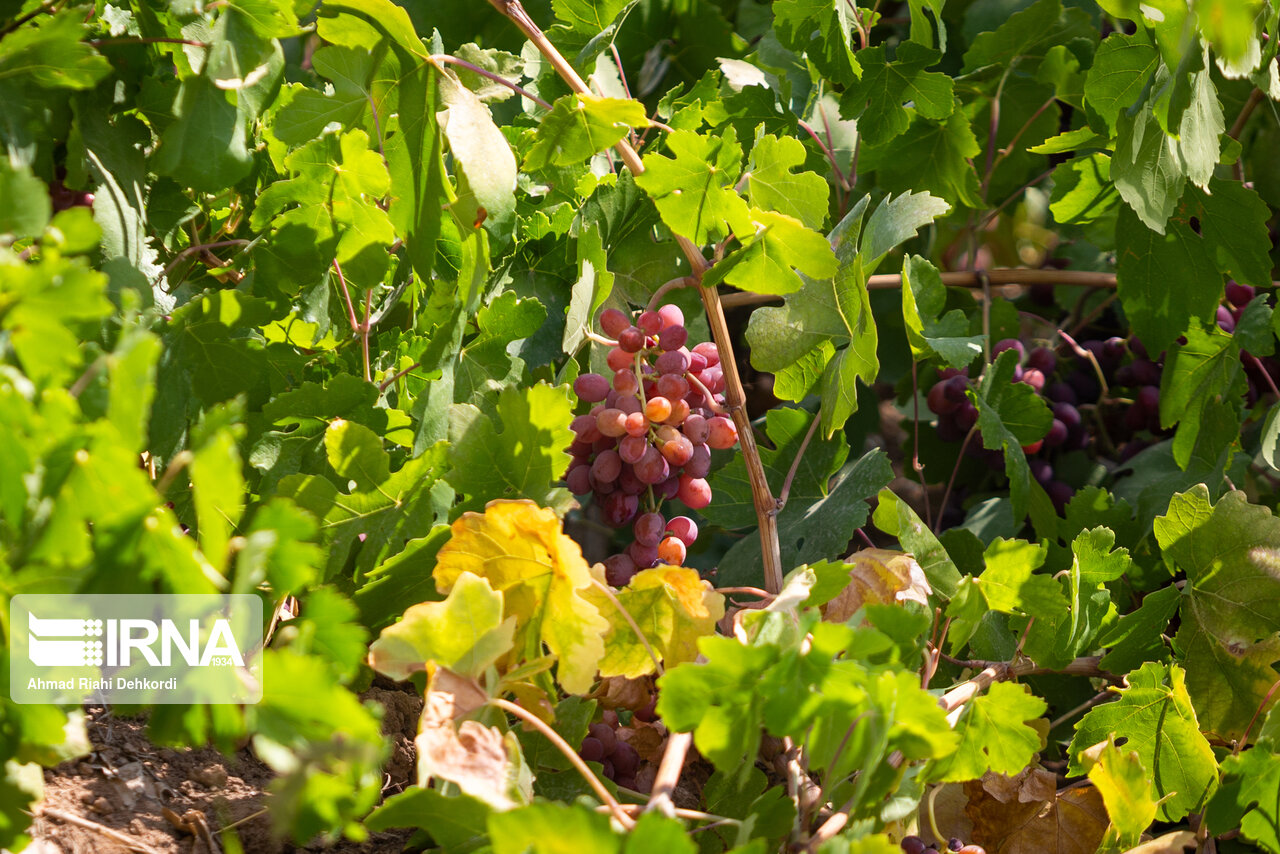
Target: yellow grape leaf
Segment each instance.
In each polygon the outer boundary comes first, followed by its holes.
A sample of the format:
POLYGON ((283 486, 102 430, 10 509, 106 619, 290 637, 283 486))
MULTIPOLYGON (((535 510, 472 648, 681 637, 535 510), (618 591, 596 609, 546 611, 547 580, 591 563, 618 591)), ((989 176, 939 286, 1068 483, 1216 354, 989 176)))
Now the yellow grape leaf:
MULTIPOLYGON (((662 566, 638 572, 626 587, 614 592, 619 603, 631 616, 660 659, 669 667, 698 657, 697 639, 715 633, 715 624, 724 616, 724 597, 714 591, 696 570, 669 566, 662 566)), ((605 656, 598 667, 603 677, 619 676, 633 678, 655 672, 654 662, 631 626, 615 604, 597 588, 587 595, 608 619, 610 627, 605 637, 605 656)), ((603 581, 603 572, 596 574, 603 581)))
POLYGON ((498 500, 489 503, 483 513, 467 512, 452 524, 452 538, 440 550, 433 576, 439 591, 450 591, 465 572, 479 576, 504 595, 504 614, 516 617, 514 645, 527 659, 540 656, 542 643, 558 658, 557 679, 567 692, 578 694, 588 691, 605 652, 604 635, 610 624, 581 592, 592 584, 590 570, 577 544, 563 533, 556 513, 527 500, 498 500))
POLYGON ((370 648, 369 663, 373 669, 393 679, 405 680, 414 672, 425 670, 429 661, 466 676, 477 676, 512 648, 516 622, 514 618, 503 619, 503 594, 492 589, 487 580, 467 572, 459 577, 444 601, 416 604, 407 609, 402 620, 384 629, 370 648))
POLYGON ((1127 849, 1137 844, 1141 835, 1156 818, 1158 803, 1153 797, 1148 773, 1143 766, 1139 754, 1116 746, 1114 732, 1107 739, 1081 753, 1082 762, 1088 766, 1087 775, 1101 795, 1119 840, 1127 849))
POLYGON ((825 606, 825 618, 832 622, 844 622, 866 604, 888 604, 910 600, 927 606, 931 589, 922 569, 912 555, 897 551, 869 547, 851 555, 844 561, 849 567, 849 584, 825 606))

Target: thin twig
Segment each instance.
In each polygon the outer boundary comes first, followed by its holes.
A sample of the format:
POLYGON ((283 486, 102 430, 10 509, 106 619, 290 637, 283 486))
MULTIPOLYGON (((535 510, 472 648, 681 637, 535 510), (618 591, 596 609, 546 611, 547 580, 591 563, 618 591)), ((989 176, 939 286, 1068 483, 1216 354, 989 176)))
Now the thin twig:
POLYGON ((422 361, 417 361, 393 375, 379 384, 378 389, 380 393, 384 392, 397 381, 414 370, 422 366, 422 361))
POLYGON ((252 242, 245 239, 230 239, 189 246, 179 251, 171 261, 161 272, 155 281, 157 283, 165 279, 172 270, 186 257, 192 254, 200 253, 208 250, 230 246, 247 246, 252 242))
POLYGON ((0 28, 0 36, 5 35, 17 29, 29 21, 40 15, 45 13, 52 14, 56 7, 61 4, 61 0, 53 0, 53 2, 46 3, 34 10, 13 20, 8 24, 0 28))
POLYGON ((469 62, 450 55, 440 54, 432 54, 427 60, 437 64, 441 63, 457 65, 489 79, 508 88, 544 108, 550 110, 553 106, 545 100, 495 73, 469 62))
POLYGON ((1241 748, 1243 748, 1247 743, 1249 735, 1258 718, 1266 707, 1274 694, 1280 686, 1280 679, 1272 684, 1268 691, 1254 713, 1241 738, 1233 750, 1233 755, 1238 755, 1241 748))
MULTIPOLYGON (((1264 98, 1264 94, 1260 88, 1255 87, 1251 92, 1236 119, 1228 132, 1228 136, 1237 141, 1245 125, 1252 113, 1264 98)), ((1243 157, 1238 157, 1232 168, 1235 180, 1243 180, 1243 157)))
POLYGON ((644 811, 656 811, 669 816, 676 814, 672 799, 672 795, 681 775, 686 757, 693 738, 692 732, 670 734, 651 791, 651 798, 644 811))
POLYGON ((803 456, 820 422, 821 410, 814 414, 811 424, 800 445, 790 468, 783 482, 777 501, 776 514, 781 512, 785 506, 788 499, 793 480, 796 475, 803 456))
POLYGON ((683 276, 669 280, 657 288, 651 296, 646 306, 646 310, 656 310, 659 300, 667 294, 674 290, 698 285, 700 281, 696 278, 691 276, 683 276))
POLYGON ((589 329, 584 329, 583 334, 585 338, 603 346, 610 347, 617 347, 617 341, 613 340, 594 332, 589 329))
POLYGON ((71 824, 92 831, 116 842, 139 854, 158 854, 157 850, 131 836, 75 814, 54 808, 44 807, 39 810, 38 815, 71 824))
POLYGON ((1018 198, 1028 189, 1044 180, 1053 174, 1057 166, 1051 167, 1027 182, 1012 193, 996 207, 986 214, 976 227, 978 231, 983 230, 1005 207, 1018 198))
POLYGON ((912 382, 913 430, 913 445, 912 466, 920 481, 924 503, 926 528, 932 529, 933 524, 927 483, 923 475, 924 467, 919 458, 919 440, 920 434, 918 364, 913 357, 911 368, 912 382))
POLYGON ((490 698, 488 703, 517 717, 537 730, 557 747, 575 769, 580 773, 603 803, 609 807, 612 813, 622 826, 629 830, 634 826, 634 822, 616 799, 601 782, 572 747, 566 742, 560 734, 531 712, 516 704, 501 698, 490 698))
POLYGON ((1061 715, 1050 723, 1049 730, 1051 732, 1059 726, 1075 717, 1077 715, 1090 709, 1094 706, 1109 698, 1116 697, 1115 693, 1109 690, 1106 690, 1101 692, 1061 715))
POLYGON ((743 594, 756 596, 762 598, 771 599, 775 598, 775 594, 769 592, 759 588, 746 586, 739 586, 735 587, 720 587, 714 588, 714 592, 725 594, 743 594))
POLYGON ((349 322, 353 332, 358 334, 359 330, 359 323, 356 316, 350 293, 339 263, 335 257, 333 262, 333 266, 337 272, 341 292, 344 298, 347 310, 349 322))
POLYGON ((819 146, 830 163, 841 188, 847 191, 851 189, 846 176, 840 167, 833 151, 830 147, 807 122, 798 119, 798 124, 819 146))
POLYGON ((941 500, 934 530, 937 531, 943 523, 946 509, 962 462, 967 448, 977 431, 976 423, 966 435, 958 454, 957 460, 950 477, 941 500))
POLYGON ((372 288, 366 290, 364 312, 364 318, 359 327, 359 333, 361 338, 364 374, 365 382, 372 382, 370 364, 370 357, 369 344, 371 327, 370 323, 372 288))

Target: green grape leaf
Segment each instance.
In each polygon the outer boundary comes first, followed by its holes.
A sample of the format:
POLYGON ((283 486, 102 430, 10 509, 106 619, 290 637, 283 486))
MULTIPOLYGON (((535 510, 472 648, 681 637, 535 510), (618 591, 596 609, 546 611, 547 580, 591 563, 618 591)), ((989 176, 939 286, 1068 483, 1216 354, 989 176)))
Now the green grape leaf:
POLYGON ((1222 281, 1203 238, 1179 221, 1172 220, 1164 234, 1146 226, 1127 205, 1119 210, 1116 227, 1118 294, 1135 333, 1153 353, 1167 349, 1194 320, 1210 323, 1222 292, 1222 281))
POLYGON ((911 116, 904 104, 911 103, 917 114, 931 120, 946 119, 954 108, 953 81, 947 74, 923 70, 941 60, 941 53, 910 40, 898 45, 894 58, 889 62, 884 46, 865 48, 859 53, 864 69, 861 79, 846 90, 841 99, 841 117, 858 120, 865 145, 881 145, 905 132, 910 124, 911 116))
POLYGON ((466 794, 444 795, 438 789, 411 787, 387 798, 365 820, 365 826, 375 833, 395 828, 416 827, 430 832, 433 841, 448 850, 464 854, 478 848, 486 836, 487 819, 491 809, 485 802, 466 794))
POLYGON ((0 234, 10 234, 16 237, 34 237, 40 235, 51 218, 52 209, 47 186, 33 174, 29 166, 24 164, 16 166, 4 157, 0 162, 0 197, 7 203, 0 213, 0 234))
POLYGON ((652 152, 644 157, 645 172, 634 181, 653 198, 664 223, 674 231, 699 245, 722 239, 731 230, 742 235, 752 233, 747 204, 733 189, 740 173, 742 150, 731 127, 724 134, 703 136, 690 131, 675 131, 667 136, 666 143, 674 158, 652 152))
POLYGON ((1280 601, 1280 581, 1275 574, 1272 557, 1280 547, 1280 523, 1268 509, 1250 504, 1239 491, 1229 492, 1213 506, 1206 488, 1200 487, 1173 497, 1167 513, 1155 520, 1155 534, 1166 559, 1187 574, 1187 587, 1183 594, 1182 623, 1174 642, 1184 655, 1188 687, 1202 728, 1229 740, 1243 733, 1277 677, 1271 666, 1280 658, 1280 618, 1274 605, 1280 601))
POLYGON ((982 351, 982 336, 970 336, 968 320, 960 309, 954 309, 944 315, 946 292, 939 271, 926 259, 917 255, 908 255, 904 257, 902 275, 903 284, 902 291, 903 314, 908 343, 915 358, 920 361, 935 355, 947 365, 957 368, 968 366, 982 351))
POLYGON ((488 832, 494 854, 565 854, 572 851, 586 851, 615 854, 621 850, 622 838, 611 831, 609 815, 596 812, 583 803, 538 802, 518 809, 489 813, 488 832))
POLYGON ((745 291, 778 295, 796 292, 804 286, 804 281, 792 268, 809 277, 820 279, 833 276, 838 268, 838 262, 829 242, 821 235, 804 227, 800 221, 784 214, 752 208, 749 216, 756 229, 754 236, 740 235, 745 244, 707 272, 702 283, 706 287, 713 287, 721 281, 745 291))
POLYGON ((455 370, 455 402, 473 402, 488 414, 492 415, 492 398, 505 387, 520 380, 524 369, 524 361, 511 355, 516 343, 535 334, 546 320, 546 310, 538 300, 530 298, 520 299, 509 290, 480 308, 475 317, 478 334, 460 349, 455 370))
POLYGON ((1011 15, 993 31, 983 32, 976 37, 964 55, 964 71, 968 72, 992 65, 1012 65, 1016 61, 1042 57, 1054 45, 1067 43, 1076 38, 1097 39, 1097 33, 1086 11, 1074 8, 1063 9, 1060 0, 1039 0, 1029 6, 1011 15))
POLYGON ((596 153, 607 149, 626 136, 630 129, 649 126, 643 104, 637 101, 574 93, 558 99, 548 114, 541 119, 533 142, 524 159, 523 168, 528 172, 548 167, 582 163, 596 153))
POLYGON ((293 97, 279 110, 271 131, 281 140, 291 145, 298 145, 319 136, 330 123, 337 122, 345 128, 353 127, 360 122, 373 99, 371 81, 377 68, 376 57, 367 50, 333 45, 328 45, 315 51, 311 60, 314 70, 331 82, 333 91, 326 92, 297 85, 293 86, 293 97))
POLYGON ((1111 166, 1111 177, 1119 194, 1147 228, 1163 235, 1169 218, 1176 206, 1186 182, 1187 171, 1176 140, 1166 135, 1160 126, 1148 101, 1136 114, 1121 112, 1117 120, 1117 144, 1111 166))
POLYGON ((573 31, 589 38, 597 35, 608 28, 621 11, 628 6, 628 0, 552 0, 551 6, 557 19, 570 27, 573 31))
POLYGON ((1111 737, 1126 739, 1125 747, 1137 752, 1143 767, 1151 770, 1155 794, 1162 798, 1157 817, 1163 821, 1177 822, 1189 812, 1201 809, 1217 787, 1217 763, 1209 743, 1200 732, 1185 683, 1185 674, 1181 667, 1148 662, 1126 677, 1127 687, 1119 690, 1118 700, 1094 708, 1080 721, 1068 750, 1070 761, 1067 774, 1086 773, 1082 754, 1088 748, 1111 737))
MULTIPOLYGON (((509 52, 492 48, 481 48, 472 42, 459 46, 452 54, 511 83, 519 83, 523 76, 524 63, 520 56, 509 52)), ((453 67, 459 80, 485 102, 500 102, 515 96, 516 92, 503 84, 459 64, 453 67)))
POLYGON ((991 685, 987 693, 974 698, 966 704, 955 726, 960 742, 955 753, 926 765, 922 778, 930 782, 956 782, 978 779, 989 771, 1012 776, 1022 770, 1041 748, 1041 737, 1038 731, 1027 723, 1043 716, 1048 707, 1046 702, 1032 694, 1027 687, 1005 682, 998 682, 991 685))
POLYGON ((1214 326, 1208 331, 1194 325, 1186 331, 1186 344, 1174 344, 1167 357, 1161 384, 1160 407, 1161 424, 1166 428, 1178 425, 1172 448, 1175 461, 1185 469, 1188 465, 1199 434, 1206 407, 1219 400, 1243 394, 1243 372, 1240 362, 1238 345, 1233 337, 1214 326))
POLYGON ((449 207, 460 228, 473 229, 483 224, 490 230, 507 231, 514 221, 515 193, 518 171, 516 159, 509 144, 495 123, 487 106, 448 70, 437 72, 440 97, 445 108, 438 120, 457 169, 458 197, 449 207))
POLYGON ((1004 613, 1020 613, 1030 616, 1051 619, 1067 610, 1068 604, 1058 583, 1051 576, 1034 573, 1047 556, 1044 547, 1021 540, 1005 540, 998 538, 984 552, 985 570, 974 582, 990 609, 1004 613))
POLYGON ((981 205, 979 179, 972 161, 982 151, 968 119, 957 109, 944 122, 933 122, 916 114, 906 132, 883 145, 863 147, 860 156, 859 171, 875 172, 884 188, 894 192, 923 191, 957 206, 977 207, 981 205))
POLYGON ((63 9, 54 14, 37 16, 33 26, 19 28, 5 36, 0 45, 0 79, 25 77, 33 84, 44 89, 91 89, 112 71, 110 62, 82 39, 88 33, 83 12, 75 9, 63 9))
POLYGON ((1137 668, 1146 661, 1168 661, 1169 652, 1161 638, 1181 603, 1182 593, 1178 588, 1170 586, 1147 594, 1138 609, 1124 616, 1098 639, 1099 644, 1111 650, 1101 658, 1100 666, 1112 672, 1123 673, 1137 668))
POLYGON ((1135 106, 1159 64, 1159 55, 1144 31, 1133 35, 1114 33, 1102 41, 1098 48, 1084 85, 1084 100, 1105 122, 1108 130, 1115 131, 1121 112, 1135 106))
POLYGON ((752 148, 746 176, 746 190, 748 199, 753 207, 794 217, 810 229, 819 228, 827 218, 829 185, 819 173, 810 171, 792 171, 804 165, 806 154, 803 144, 791 137, 777 137, 766 134, 757 139, 752 148))
POLYGON ((1132 565, 1127 549, 1112 550, 1116 536, 1109 528, 1099 527, 1079 532, 1072 543, 1072 565, 1059 583, 1064 586, 1069 608, 1056 612, 1041 612, 1028 628, 1024 652, 1044 668, 1061 669, 1072 660, 1094 648, 1096 637, 1113 622, 1115 609, 1104 583, 1124 576, 1132 565))
POLYGON ((862 74, 862 67, 854 51, 855 12, 851 4, 837 0, 779 0, 773 6, 774 32, 780 44, 799 54, 804 53, 824 76, 835 83, 846 85, 853 83, 862 74))
POLYGON ((1256 843, 1264 850, 1273 851, 1280 850, 1280 754, 1272 744, 1268 750, 1258 747, 1225 758, 1221 767, 1223 778, 1222 786, 1209 805, 1205 813, 1207 824, 1213 833, 1224 833, 1239 828, 1244 837, 1256 843))
POLYGON ((1178 219, 1188 221, 1195 217, 1210 254, 1220 272, 1242 283, 1265 288, 1271 280, 1270 239, 1266 224, 1271 211, 1254 190, 1236 181, 1214 178, 1209 183, 1207 192, 1198 190, 1185 193, 1179 205, 1178 219))
POLYGON ((1011 350, 1000 354, 972 393, 979 413, 977 425, 982 434, 983 446, 989 450, 1003 449, 1010 486, 1013 516, 1020 521, 1031 511, 1034 520, 1044 513, 1043 489, 1031 477, 1022 446, 1031 444, 1044 437, 1052 423, 1053 417, 1044 400, 1028 385, 1011 381, 1018 354, 1011 350))
POLYGON ((384 482, 390 475, 390 457, 383 448, 381 438, 366 426, 336 418, 329 425, 323 438, 329 463, 339 477, 355 483, 358 490, 367 491, 384 482))
POLYGON ((242 109, 229 102, 227 94, 204 76, 184 79, 173 109, 176 119, 164 132, 151 164, 161 174, 168 175, 186 186, 205 192, 219 192, 235 184, 249 173, 253 160, 247 146, 246 124, 247 118, 242 109))
POLYGON ((612 291, 615 277, 607 268, 607 256, 602 242, 600 226, 593 224, 582 229, 577 240, 578 280, 574 283, 566 316, 562 344, 563 351, 568 354, 576 353, 586 339, 586 333, 593 328, 595 316, 602 307, 612 291))
POLYGON ((566 450, 574 437, 568 426, 573 416, 568 387, 539 384, 526 389, 504 388, 498 397, 496 408, 501 424, 496 423, 471 404, 456 404, 450 411, 449 433, 452 446, 449 455, 452 466, 445 478, 453 487, 480 504, 495 498, 529 498, 540 504, 566 509, 571 500, 564 488, 551 486, 563 475, 568 463, 566 450))
POLYGON ((1054 172, 1054 185, 1051 195, 1050 209, 1056 221, 1063 224, 1088 224, 1112 215, 1116 208, 1119 198, 1110 176, 1111 159, 1107 154, 1097 153, 1090 155, 1081 155, 1059 166, 1054 172))
POLYGON ((227 565, 230 540, 242 515, 244 507, 244 481, 241 473, 242 463, 237 443, 237 431, 233 428, 225 427, 218 430, 195 450, 190 466, 194 507, 197 515, 199 544, 202 552, 213 566, 222 568, 227 565))
POLYGON ((932 589, 946 599, 954 594, 961 579, 961 574, 942 544, 908 504, 887 488, 879 493, 873 519, 877 528, 891 536, 897 537, 903 549, 914 556, 921 567, 932 589))
POLYGON ((407 680, 413 673, 426 670, 429 664, 445 667, 463 676, 477 678, 513 647, 516 622, 514 615, 503 620, 503 595, 491 587, 488 580, 468 573, 462 573, 443 602, 428 602, 409 606, 401 621, 384 629, 369 649, 369 664, 375 670, 397 681, 407 680))

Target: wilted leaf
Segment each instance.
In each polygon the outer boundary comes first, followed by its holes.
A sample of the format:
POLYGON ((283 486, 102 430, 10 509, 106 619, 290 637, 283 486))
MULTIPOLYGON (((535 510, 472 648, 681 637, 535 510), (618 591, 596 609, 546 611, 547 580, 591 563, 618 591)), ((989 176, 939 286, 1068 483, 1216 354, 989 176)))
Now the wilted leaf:
MULTIPOLYGON (((716 592, 692 569, 662 566, 637 572, 626 588, 616 591, 615 596, 636 623, 660 659, 668 666, 696 659, 698 638, 715 633, 715 623, 724 615, 724 597, 716 592)), ((654 672, 654 661, 625 618, 603 593, 593 590, 587 596, 608 620, 611 626, 605 637, 605 655, 599 666, 601 675, 633 678, 654 672)))
POLYGON ((970 841, 983 846, 991 854, 1093 854, 1102 840, 1108 821, 1102 799, 1097 790, 1089 787, 1070 789, 1053 795, 1050 799, 1027 802, 1016 800, 1003 802, 989 795, 980 782, 965 783, 970 799, 966 812, 975 825, 970 841))
POLYGON ((825 619, 834 622, 844 622, 865 605, 913 601, 925 606, 932 591, 922 569, 912 555, 892 550, 869 548, 858 551, 846 559, 849 579, 846 588, 825 607, 825 619))
POLYGON ((465 720, 455 728, 454 719, 465 712, 465 704, 460 708, 455 692, 436 689, 435 678, 426 700, 415 745, 418 755, 418 784, 425 787, 433 777, 453 783, 464 792, 498 809, 507 809, 516 806, 508 781, 511 764, 503 734, 497 729, 472 720, 465 720))
POLYGON ((468 512, 452 524, 453 538, 440 550, 433 574, 439 591, 448 592, 467 571, 488 580, 493 588, 504 593, 505 614, 517 617, 515 647, 530 658, 539 656, 542 642, 559 658, 557 678, 569 693, 586 692, 605 653, 603 636, 610 624, 580 591, 591 585, 590 571, 578 545, 562 533, 561 524, 554 512, 526 500, 489 502, 483 514, 468 512))

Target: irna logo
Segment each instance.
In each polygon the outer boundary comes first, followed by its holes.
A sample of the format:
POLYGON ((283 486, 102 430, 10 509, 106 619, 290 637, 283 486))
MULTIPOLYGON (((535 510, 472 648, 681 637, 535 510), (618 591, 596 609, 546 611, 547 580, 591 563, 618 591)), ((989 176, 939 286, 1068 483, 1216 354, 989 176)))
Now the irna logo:
POLYGON ((171 667, 177 657, 189 667, 207 667, 213 665, 244 666, 244 658, 235 640, 229 620, 222 618, 214 620, 206 636, 200 619, 186 619, 185 633, 173 619, 75 619, 39 618, 32 612, 28 616, 29 643, 28 656, 31 662, 40 667, 78 667, 83 666, 130 667, 135 663, 134 655, 153 667, 171 667))

